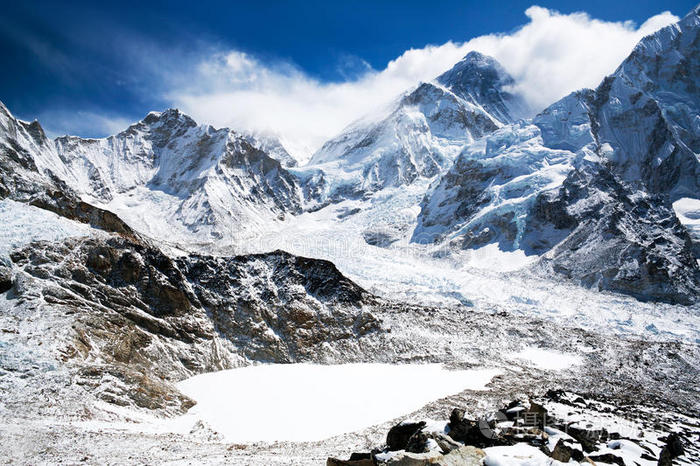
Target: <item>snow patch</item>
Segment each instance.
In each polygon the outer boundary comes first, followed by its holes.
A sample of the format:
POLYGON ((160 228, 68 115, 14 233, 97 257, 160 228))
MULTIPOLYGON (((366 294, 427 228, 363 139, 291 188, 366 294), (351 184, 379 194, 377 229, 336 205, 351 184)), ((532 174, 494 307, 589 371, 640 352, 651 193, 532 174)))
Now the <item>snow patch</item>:
POLYGON ((533 347, 529 347, 514 355, 516 359, 524 359, 541 369, 548 370, 563 370, 575 366, 581 365, 583 361, 581 357, 573 354, 563 353, 557 351, 533 347))
POLYGON ((561 464, 551 458, 535 447, 522 443, 509 446, 502 446, 485 448, 486 456, 483 463, 487 466, 549 466, 553 464, 561 464))

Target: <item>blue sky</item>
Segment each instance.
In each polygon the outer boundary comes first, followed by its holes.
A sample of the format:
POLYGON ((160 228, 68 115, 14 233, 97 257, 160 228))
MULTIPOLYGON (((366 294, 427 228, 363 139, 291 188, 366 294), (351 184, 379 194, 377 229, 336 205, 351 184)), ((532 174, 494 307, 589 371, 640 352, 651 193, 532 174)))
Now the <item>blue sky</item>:
MULTIPOLYGON (((419 60, 415 65, 425 69, 426 76, 414 70, 390 84, 371 82, 377 85, 376 94, 364 96, 369 101, 384 100, 375 96, 393 93, 413 79, 427 79, 456 59, 449 53, 462 53, 459 45, 478 37, 496 33, 514 34, 526 24, 536 22, 534 14, 525 15, 532 2, 410 1, 331 1, 279 2, 270 0, 261 2, 189 2, 179 1, 139 2, 4 2, 0 25, 0 98, 15 114, 24 119, 38 118, 53 134, 68 132, 88 136, 103 136, 153 110, 177 105, 214 124, 237 124, 257 128, 265 118, 264 112, 287 108, 282 96, 290 86, 300 92, 296 99, 302 101, 308 96, 317 114, 309 122, 327 110, 313 99, 328 100, 339 106, 347 99, 357 101, 349 90, 353 83, 367 87, 367 79, 387 71, 387 65, 412 49, 427 51, 426 45, 458 44, 448 53, 444 52, 432 67, 419 60), (250 122, 234 115, 252 113, 261 113, 250 122), (231 118, 227 118, 227 106, 233 109, 231 118), (277 92, 280 102, 270 100, 277 92)), ((610 25, 611 41, 620 43, 620 53, 609 58, 611 64, 625 55, 638 37, 631 34, 650 18, 665 11, 680 17, 694 6, 693 2, 675 0, 622 2, 608 0, 585 2, 539 2, 535 4, 585 24, 579 38, 561 38, 583 48, 587 29, 598 36, 596 19, 610 25), (589 20, 566 16, 585 8, 589 20), (617 32, 613 25, 630 31, 630 43, 617 32)), ((301 143, 313 146, 325 134, 336 130, 360 113, 359 107, 337 117, 337 121, 301 143)), ((289 112, 305 113, 304 105, 292 101, 289 112)), ((542 55, 542 39, 526 38, 540 43, 530 47, 542 55)), ((669 23, 669 15, 655 19, 652 25, 669 23)), ((285 126, 283 122, 270 121, 268 130, 285 126)), ((518 76, 518 65, 503 64, 518 76)), ((554 38, 551 47, 558 48, 554 33, 546 32, 554 38)))

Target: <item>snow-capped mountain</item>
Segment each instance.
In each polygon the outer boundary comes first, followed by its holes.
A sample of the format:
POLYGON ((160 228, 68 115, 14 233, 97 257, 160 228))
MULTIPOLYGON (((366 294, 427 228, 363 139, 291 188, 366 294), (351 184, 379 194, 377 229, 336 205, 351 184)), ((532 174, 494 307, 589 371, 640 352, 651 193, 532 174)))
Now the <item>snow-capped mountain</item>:
POLYGON ((693 256, 690 236, 672 210, 672 202, 685 197, 699 198, 700 176, 698 111, 700 99, 696 84, 700 68, 700 54, 698 48, 699 17, 697 9, 678 23, 642 40, 614 74, 606 78, 596 90, 577 91, 546 109, 530 122, 521 122, 501 129, 466 148, 424 201, 412 239, 418 242, 448 241, 458 248, 476 248, 496 241, 502 250, 522 250, 527 254, 542 255, 541 265, 589 286, 625 292, 639 297, 684 302, 695 302, 700 291, 700 271, 693 256))
POLYGON ((198 241, 210 241, 253 229, 265 223, 301 211, 301 194, 296 179, 275 157, 290 158, 283 147, 272 138, 239 134, 228 129, 216 129, 207 125, 198 125, 189 117, 174 109, 159 113, 153 112, 121 133, 102 139, 87 139, 70 136, 60 137, 53 141, 46 138, 38 122, 29 124, 16 120, 3 105, 3 144, 14 151, 24 170, 41 180, 52 179, 60 182, 90 203, 117 213, 136 229, 155 238, 186 242, 196 236, 198 241))
POLYGON ((403 95, 385 111, 358 121, 326 143, 311 158, 310 164, 323 172, 322 179, 313 181, 322 200, 329 199, 333 201, 411 183, 418 177, 431 178, 448 168, 461 148, 525 114, 525 104, 519 96, 510 93, 507 89, 514 81, 496 61, 477 52, 471 52, 450 70, 436 78, 433 82, 424 83, 403 95))

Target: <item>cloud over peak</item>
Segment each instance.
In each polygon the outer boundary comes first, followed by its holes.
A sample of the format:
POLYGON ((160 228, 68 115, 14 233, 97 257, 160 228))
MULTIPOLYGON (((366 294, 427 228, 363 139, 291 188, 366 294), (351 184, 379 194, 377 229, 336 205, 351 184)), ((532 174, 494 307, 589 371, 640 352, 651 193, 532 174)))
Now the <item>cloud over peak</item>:
POLYGON ((240 129, 275 133, 283 137, 292 153, 300 159, 306 158, 327 139, 364 114, 386 105, 402 92, 424 81, 431 80, 452 66, 472 49, 496 57, 516 80, 516 91, 521 92, 534 109, 540 110, 572 91, 585 87, 594 87, 624 59, 642 37, 679 19, 667 11, 654 16, 638 26, 631 22, 609 22, 595 19, 584 13, 563 14, 538 6, 532 6, 525 11, 528 22, 513 32, 485 35, 463 42, 451 42, 408 50, 379 70, 368 68, 353 79, 337 83, 326 83, 309 76, 292 64, 283 62, 269 63, 237 50, 222 50, 202 58, 189 78, 172 81, 181 83, 166 90, 166 99, 199 121, 240 129))

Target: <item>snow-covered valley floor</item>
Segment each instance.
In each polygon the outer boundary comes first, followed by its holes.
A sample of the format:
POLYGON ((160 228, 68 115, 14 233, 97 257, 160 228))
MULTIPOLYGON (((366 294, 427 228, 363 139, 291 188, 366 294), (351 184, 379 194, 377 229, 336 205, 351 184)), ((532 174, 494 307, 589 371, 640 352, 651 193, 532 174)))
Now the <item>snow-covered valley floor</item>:
POLYGON ((333 365, 292 364, 288 365, 260 365, 199 375, 178 383, 178 389, 198 402, 184 417, 173 421, 194 424, 198 420, 202 420, 231 442, 272 441, 316 441, 364 429, 373 425, 382 423, 418 409, 431 401, 466 390, 483 390, 499 371, 494 369, 472 370, 444 370, 439 364, 407 365, 383 364, 351 364, 333 365))
MULTIPOLYGON (((383 354, 381 362, 441 362, 460 370, 441 371, 439 365, 370 365, 253 367, 202 375, 180 382, 179 388, 200 403, 184 416, 164 419, 150 413, 93 400, 73 382, 74 374, 49 359, 49 348, 35 345, 43 332, 55 332, 55 322, 70 326, 70 316, 51 316, 56 322, 4 295, 0 301, 0 360, 3 366, 0 389, 7 394, 0 401, 0 456, 35 464, 85 461, 95 463, 323 464, 328 456, 344 456, 381 445, 391 425, 409 418, 445 419, 454 406, 464 406, 476 415, 517 397, 555 387, 585 391, 619 390, 618 395, 667 391, 670 402, 691 411, 699 408, 693 399, 692 369, 697 373, 700 320, 696 308, 643 303, 617 295, 587 290, 571 284, 545 280, 520 270, 530 259, 491 248, 451 259, 437 257, 428 247, 408 243, 401 225, 415 213, 415 198, 406 192, 405 202, 388 206, 376 200, 350 201, 290 219, 251 242, 221 248, 218 253, 266 251, 279 248, 305 256, 329 259, 344 273, 374 293, 403 302, 442 305, 421 311, 388 310, 379 316, 390 331, 389 349, 369 339, 367 353, 383 354), (388 247, 371 246, 363 236, 368 223, 399 237, 388 247), (357 208, 362 210, 347 217, 342 213, 357 208), (383 217, 380 212, 400 213, 383 217), (461 379, 467 373, 478 377, 461 379)), ((101 235, 105 233, 26 205, 5 201, 0 204, 0 221, 4 222, 2 254, 35 240, 58 241, 71 236, 101 235)))

